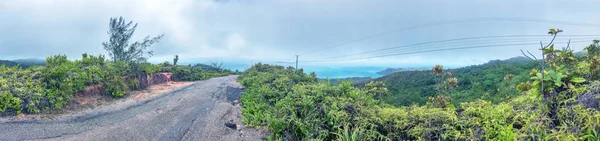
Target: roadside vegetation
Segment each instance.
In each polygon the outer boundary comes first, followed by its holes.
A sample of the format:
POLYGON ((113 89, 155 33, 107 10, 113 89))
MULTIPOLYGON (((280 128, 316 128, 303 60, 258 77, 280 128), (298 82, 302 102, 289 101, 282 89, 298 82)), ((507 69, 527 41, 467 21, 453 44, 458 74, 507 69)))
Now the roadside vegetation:
MULTIPOLYGON (((103 43, 111 58, 106 58, 102 55, 95 56, 82 53, 82 60, 70 60, 64 55, 57 55, 46 58, 45 65, 24 68, 18 65, 10 66, 0 65, 0 115, 11 115, 23 113, 33 113, 58 111, 67 105, 76 94, 84 91, 87 86, 101 86, 106 97, 124 97, 129 91, 143 89, 148 86, 139 83, 148 82, 153 74, 161 72, 173 73, 172 80, 177 81, 195 81, 232 74, 235 72, 217 67, 213 67, 206 65, 184 66, 171 64, 167 62, 160 64, 152 64, 145 61, 151 56, 152 52, 148 50, 151 45, 159 41, 163 35, 152 38, 146 37, 143 41, 128 43, 138 24, 132 26, 132 22, 127 22, 122 18, 111 18, 109 34, 110 40, 103 43)), ((174 63, 178 60, 179 56, 175 56, 174 63)))
MULTIPOLYGON (((273 133, 268 140, 451 140, 600 140, 600 105, 600 86, 599 77, 600 47, 596 39, 590 46, 586 47, 583 55, 577 57, 569 47, 559 49, 550 43, 542 47, 544 58, 533 63, 533 69, 523 70, 506 75, 498 73, 482 78, 468 78, 468 73, 461 75, 452 74, 439 65, 434 67, 428 73, 433 81, 428 83, 428 95, 412 94, 419 98, 414 101, 404 101, 397 103, 386 99, 401 99, 407 95, 391 93, 385 83, 375 81, 366 83, 364 87, 353 87, 350 81, 343 82, 338 85, 332 85, 327 82, 319 81, 314 73, 307 74, 301 69, 263 64, 257 64, 244 72, 237 80, 246 88, 241 98, 243 122, 250 126, 265 126, 273 133), (453 93, 457 90, 476 87, 472 85, 488 86, 507 90, 491 90, 479 89, 465 92, 464 97, 453 93), (511 91, 494 98, 489 92, 502 93, 501 91, 511 91), (460 88, 465 84, 464 79, 471 79, 471 86, 460 88), (471 100, 461 100, 471 96, 471 100)), ((548 33, 555 36, 562 31, 553 29, 548 33)))

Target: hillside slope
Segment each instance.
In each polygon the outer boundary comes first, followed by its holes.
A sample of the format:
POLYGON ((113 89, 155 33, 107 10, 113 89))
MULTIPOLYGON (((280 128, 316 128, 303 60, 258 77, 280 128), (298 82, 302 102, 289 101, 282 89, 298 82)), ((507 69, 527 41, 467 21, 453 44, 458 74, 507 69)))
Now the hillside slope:
MULTIPOLYGON (((505 60, 492 60, 485 64, 469 66, 460 68, 446 70, 454 75, 458 80, 458 86, 455 90, 451 92, 450 96, 454 98, 456 103, 468 101, 473 101, 479 98, 498 103, 508 96, 513 96, 517 94, 515 90, 510 88, 529 79, 528 75, 531 69, 536 66, 535 62, 531 61, 524 57, 515 57, 505 60), (504 77, 510 74, 514 76, 509 80, 504 80, 504 77)), ((429 69, 425 71, 408 71, 395 73, 375 79, 377 81, 383 81, 392 94, 385 100, 389 103, 396 105, 424 104, 428 97, 435 96, 436 82, 436 78, 429 69)))
POLYGON ((384 76, 387 75, 392 74, 397 72, 414 71, 418 71, 429 70, 428 68, 422 67, 420 68, 388 68, 385 70, 377 72, 377 74, 384 75, 384 76))
POLYGON ((18 63, 12 61, 4 60, 0 60, 0 66, 3 65, 7 66, 8 67, 16 66, 18 63))

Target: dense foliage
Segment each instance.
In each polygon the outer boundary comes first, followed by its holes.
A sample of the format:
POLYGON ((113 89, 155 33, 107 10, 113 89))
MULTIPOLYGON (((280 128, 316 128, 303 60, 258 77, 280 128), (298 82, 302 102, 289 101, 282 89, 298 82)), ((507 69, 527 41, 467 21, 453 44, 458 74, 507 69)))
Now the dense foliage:
MULTIPOLYGON (((273 133, 268 139, 273 140, 600 140, 600 108, 598 103, 600 99, 600 83, 597 78, 598 68, 590 65, 599 58, 588 50, 598 49, 596 43, 586 49, 590 53, 581 57, 572 57, 572 51, 566 50, 545 49, 546 54, 551 54, 547 61, 549 68, 541 71, 535 69, 522 72, 517 71, 527 68, 514 68, 514 64, 505 65, 489 63, 482 66, 496 67, 501 69, 494 71, 490 69, 473 70, 458 76, 455 70, 453 77, 439 81, 439 77, 429 72, 423 72, 433 77, 424 91, 433 91, 430 96, 417 93, 417 97, 430 98, 441 94, 452 93, 453 89, 445 89, 453 83, 457 83, 460 89, 461 82, 469 74, 487 75, 486 71, 498 77, 488 81, 501 83, 506 80, 523 79, 514 77, 525 77, 522 83, 513 82, 495 87, 510 89, 515 92, 512 97, 496 102, 489 101, 480 94, 469 102, 447 103, 443 106, 436 106, 429 101, 426 105, 395 106, 379 100, 387 98, 389 93, 384 84, 388 83, 372 82, 361 88, 353 87, 349 81, 336 85, 317 81, 314 74, 306 74, 301 70, 261 64, 257 64, 244 72, 238 81, 247 88, 241 98, 243 107, 243 122, 251 126, 265 126, 273 133), (510 84, 519 86, 506 87, 510 84), (545 77, 539 77, 543 72, 545 77)), ((473 80, 462 85, 481 83, 488 80, 472 76, 473 80)), ((523 67, 535 68, 534 64, 524 63, 523 67)), ((421 72, 405 72, 415 74, 421 72)))
MULTIPOLYGON (((454 98, 454 103, 457 104, 464 102, 474 101, 478 99, 490 100, 494 103, 498 103, 503 101, 518 94, 514 87, 523 82, 529 81, 529 71, 536 67, 536 62, 528 60, 524 57, 518 57, 505 60, 494 60, 481 65, 475 65, 454 69, 444 70, 447 72, 451 72, 453 76, 459 79, 457 87, 447 94, 454 98)), ((386 102, 396 105, 402 105, 406 106, 414 104, 422 105, 426 103, 428 97, 435 96, 438 91, 431 91, 437 89, 437 79, 436 75, 432 75, 432 71, 404 71, 377 78, 376 81, 383 81, 391 92, 390 96, 386 98, 386 102)))
POLYGON ((67 56, 61 55, 52 56, 47 58, 45 66, 35 66, 27 68, 22 68, 18 66, 7 67, 0 64, 0 113, 5 114, 15 113, 18 114, 23 112, 30 113, 37 113, 43 111, 50 111, 59 110, 70 102, 76 93, 84 91, 87 86, 98 85, 103 86, 106 96, 119 97, 125 96, 129 91, 141 89, 139 82, 140 77, 148 77, 154 73, 159 72, 168 72, 173 73, 174 77, 172 79, 176 81, 193 81, 200 80, 232 74, 230 70, 210 71, 205 71, 200 67, 165 65, 164 64, 158 65, 147 63, 119 62, 107 61, 104 56, 94 56, 83 54, 82 59, 73 61, 67 59, 67 56))

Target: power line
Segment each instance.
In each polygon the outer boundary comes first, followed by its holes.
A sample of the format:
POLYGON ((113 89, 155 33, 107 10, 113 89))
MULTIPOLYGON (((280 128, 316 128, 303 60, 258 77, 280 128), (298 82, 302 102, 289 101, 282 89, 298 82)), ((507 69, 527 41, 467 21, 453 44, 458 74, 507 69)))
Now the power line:
MULTIPOLYGON (((365 59, 378 58, 392 56, 403 55, 421 53, 435 52, 453 50, 465 49, 484 48, 499 47, 510 46, 529 45, 537 45, 540 43, 521 43, 517 44, 508 44, 492 45, 476 46, 464 47, 448 48, 438 49, 419 51, 406 52, 390 54, 382 55, 367 57, 358 58, 344 59, 335 60, 323 61, 304 61, 307 62, 335 62, 344 61, 361 60, 365 59)), ((589 42, 593 40, 584 40, 582 41, 571 41, 571 43, 585 42, 589 42)), ((568 43, 566 42, 553 42, 556 43, 568 43)))
MULTIPOLYGON (((438 43, 442 43, 456 41, 461 41, 477 39, 486 39, 501 38, 522 37, 546 37, 549 35, 508 35, 504 36, 488 36, 474 37, 458 38, 454 39, 442 40, 426 42, 411 44, 407 45, 397 46, 380 49, 363 52, 355 53, 351 54, 332 57, 330 58, 341 58, 356 55, 365 54, 383 51, 395 49, 411 47, 415 46, 431 44, 438 43)), ((561 37, 567 36, 568 37, 585 37, 600 36, 600 35, 561 35, 561 37)))
POLYGON ((294 62, 278 61, 274 63, 283 64, 293 64, 294 62))
MULTIPOLYGON (((374 55, 379 54, 392 52, 407 51, 416 50, 426 48, 440 48, 457 47, 464 46, 483 45, 490 45, 505 44, 509 43, 513 44, 526 43, 538 43, 541 41, 545 42, 549 42, 549 38, 548 40, 516 40, 496 41, 489 41, 481 43, 479 42, 469 42, 449 43, 445 44, 437 45, 424 46, 416 47, 413 49, 410 48, 396 49, 392 51, 377 53, 374 55)), ((568 38, 571 40, 592 40, 596 38, 576 38, 578 39, 568 38)))
MULTIPOLYGON (((378 58, 392 56, 403 55, 420 53, 435 52, 453 50, 465 49, 484 48, 498 47, 511 46, 530 45, 539 45, 539 43, 520 43, 518 44, 510 44, 490 45, 478 46, 462 47, 450 48, 438 49, 430 50, 418 51, 406 52, 390 54, 382 55, 367 57, 358 58, 344 59, 337 60, 321 61, 304 61, 304 63, 316 63, 335 62, 346 61, 359 60, 375 58, 378 58)), ((581 41, 571 41, 571 43, 585 42, 589 42, 593 40, 583 40, 581 41)), ((568 43, 566 42, 553 42, 556 43, 568 43)))
POLYGON ((428 27, 443 25, 463 23, 474 22, 494 21, 507 22, 524 22, 543 23, 560 24, 564 25, 579 26, 596 27, 600 27, 600 24, 596 24, 582 23, 572 22, 558 21, 541 19, 527 18, 518 18, 498 17, 493 18, 475 18, 469 19, 455 20, 443 21, 425 24, 412 26, 398 29, 365 36, 337 44, 331 46, 327 46, 320 49, 315 50, 298 54, 299 55, 307 55, 305 54, 320 52, 332 48, 348 44, 365 40, 385 35, 402 31, 417 29, 421 28, 428 27))
MULTIPOLYGON (((518 42, 523 42, 545 40, 548 35, 506 35, 502 36, 491 36, 471 37, 442 40, 427 42, 418 43, 407 45, 392 47, 364 52, 338 56, 329 58, 330 59, 335 59, 344 58, 350 56, 364 54, 377 52, 387 50, 395 50, 409 47, 410 46, 429 48, 433 46, 434 47, 450 47, 463 44, 479 44, 483 43, 487 44, 491 43, 518 42), (420 46, 421 45, 431 44, 436 43, 442 43, 444 42, 449 42, 442 45, 420 46), (509 38, 511 37, 523 37, 521 38, 509 38), (451 42, 453 41, 464 41, 462 42, 451 42), (485 40, 476 40, 478 39, 487 39, 485 40)), ((563 36, 572 37, 568 39, 594 39, 588 37, 595 36, 600 36, 600 35, 560 35, 563 36)), ((288 61, 279 61, 274 63, 283 64, 287 64, 291 65, 295 63, 295 60, 288 61)), ((302 61, 305 62, 315 62, 314 60, 312 61, 302 61)))

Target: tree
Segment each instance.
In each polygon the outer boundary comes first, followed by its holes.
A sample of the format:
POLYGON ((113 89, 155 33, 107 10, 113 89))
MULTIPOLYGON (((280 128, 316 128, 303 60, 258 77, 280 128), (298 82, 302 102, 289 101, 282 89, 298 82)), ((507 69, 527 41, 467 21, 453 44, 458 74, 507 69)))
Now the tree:
POLYGON ((218 61, 214 61, 210 62, 211 66, 215 69, 216 69, 216 71, 220 72, 222 68, 223 63, 224 62, 220 60, 218 61))
POLYGON ((442 65, 435 65, 432 69, 433 74, 437 76, 438 80, 437 81, 438 90, 439 94, 435 97, 429 97, 428 100, 429 104, 434 107, 441 107, 441 108, 445 107, 451 103, 453 99, 449 96, 445 96, 448 95, 445 93, 449 93, 450 90, 457 86, 458 82, 458 81, 455 77, 451 77, 452 73, 448 71, 444 74, 444 69, 442 65))
POLYGON ((108 42, 103 42, 104 49, 108 51, 110 56, 112 57, 113 61, 134 62, 145 62, 149 56, 152 56, 153 51, 148 51, 148 47, 157 42, 164 36, 164 34, 151 38, 147 35, 141 42, 139 41, 130 44, 130 40, 135 31, 138 24, 136 23, 132 26, 133 21, 126 23, 124 18, 120 17, 118 18, 110 18, 108 35, 109 34, 110 38, 108 42))
POLYGON ((178 59, 179 61, 178 55, 175 55, 175 58, 173 60, 173 64, 176 65, 177 65, 178 59))
POLYGON ((593 40, 593 44, 589 45, 589 46, 584 48, 584 49, 587 53, 586 58, 588 60, 589 64, 589 71, 590 71, 587 78, 591 80, 596 80, 600 79, 599 69, 600 69, 598 66, 600 66, 600 49, 599 40, 593 40))
POLYGON ((389 95, 389 91, 386 87, 384 83, 385 82, 379 81, 372 81, 368 83, 366 83, 364 89, 366 94, 370 95, 377 99, 380 99, 389 95))

